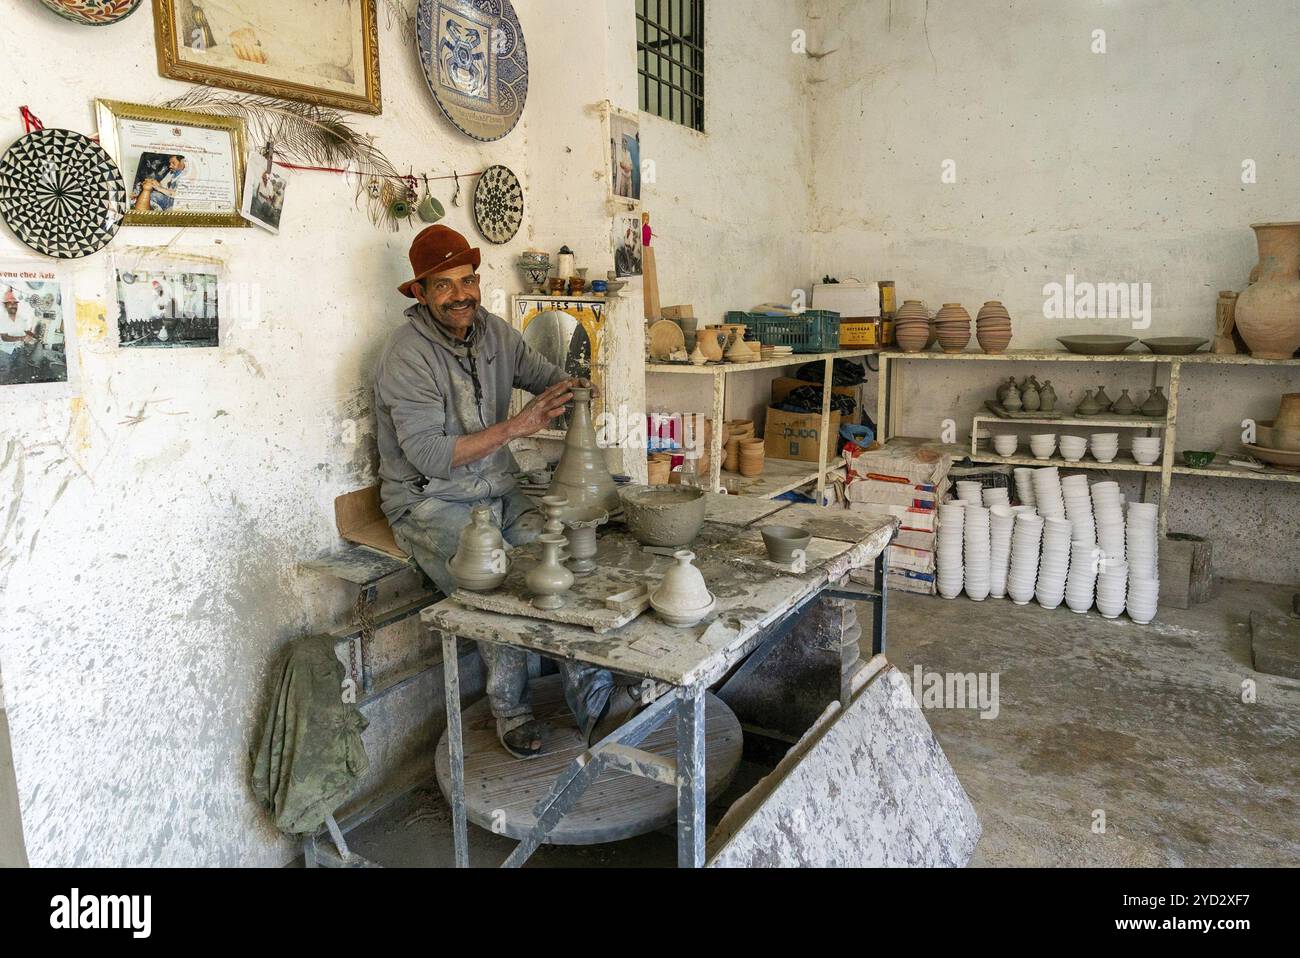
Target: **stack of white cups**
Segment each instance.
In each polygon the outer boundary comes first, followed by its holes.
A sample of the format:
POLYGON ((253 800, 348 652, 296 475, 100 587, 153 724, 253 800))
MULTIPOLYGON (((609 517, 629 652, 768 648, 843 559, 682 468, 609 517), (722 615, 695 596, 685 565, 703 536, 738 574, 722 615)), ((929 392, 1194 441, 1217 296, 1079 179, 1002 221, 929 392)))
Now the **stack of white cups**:
POLYGON ((1096 605, 1099 612, 1104 618, 1115 619, 1125 610, 1127 591, 1128 566, 1125 562, 1102 558, 1096 588, 1096 605))
POLYGON ((955 599, 962 591, 964 584, 963 557, 964 531, 964 503, 959 501, 940 504, 938 512, 938 526, 936 536, 937 564, 937 586, 939 594, 946 599, 955 599))
POLYGON ((987 508, 969 504, 965 506, 964 545, 964 582, 967 596, 975 601, 982 601, 990 595, 991 557, 990 514, 987 508))
POLYGON ((1073 527, 1072 536, 1073 540, 1096 544, 1096 532, 1090 494, 1086 475, 1078 474, 1065 477, 1061 481, 1062 492, 1067 516, 1073 527))
POLYGON ((1039 515, 1045 518, 1065 517, 1066 513, 1058 467, 1047 467, 1034 470, 1033 481, 1036 503, 1039 515))
POLYGON ((991 508, 994 506, 1010 506, 1009 489, 1005 487, 987 487, 982 490, 983 504, 986 508, 991 508))
POLYGON ((1035 597, 1042 607, 1050 610, 1059 607, 1065 595, 1065 586, 1069 563, 1072 525, 1066 518, 1049 517, 1045 519, 1035 597))
POLYGON ((1003 505, 990 507, 990 595, 995 598, 1002 598, 1006 595, 1015 515, 1011 507, 1003 505))
POLYGON ((977 505, 982 505, 982 483, 975 481, 964 481, 957 481, 957 493, 959 502, 977 505))
POLYGON ((1125 562, 1125 527, 1121 493, 1117 482, 1102 482, 1094 484, 1091 488, 1097 534, 1097 541, 1106 561, 1113 563, 1125 562))
POLYGON ((1126 551, 1129 577, 1126 606, 1130 618, 1140 624, 1146 624, 1153 620, 1157 612, 1159 590, 1157 540, 1158 505, 1134 502, 1129 504, 1126 531, 1126 551))
POLYGON ((1029 506, 1036 506, 1036 500, 1033 481, 1034 469, 1026 467, 1019 467, 1014 469, 1014 477, 1017 493, 1017 497, 1022 505, 1029 506))
POLYGON ((1094 542, 1076 539, 1071 543, 1070 564, 1069 573, 1066 585, 1066 604, 1073 612, 1081 614, 1089 611, 1093 605, 1098 574, 1098 566, 1100 551, 1094 542))
POLYGON ((1013 529, 1011 558, 1007 582, 1007 593, 1017 605, 1027 605, 1034 596, 1039 563, 1040 548, 1044 525, 1044 520, 1035 513, 1023 512, 1016 516, 1013 529))

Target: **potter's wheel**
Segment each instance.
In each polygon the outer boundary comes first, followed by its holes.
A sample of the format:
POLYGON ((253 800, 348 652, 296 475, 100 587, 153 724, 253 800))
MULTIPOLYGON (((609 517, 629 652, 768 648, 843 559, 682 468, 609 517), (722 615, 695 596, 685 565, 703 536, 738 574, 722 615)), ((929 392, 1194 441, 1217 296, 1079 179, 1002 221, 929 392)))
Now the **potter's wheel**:
MULTIPOLYGON (((512 758, 500 745, 487 699, 481 699, 463 712, 466 805, 469 822, 521 841, 535 824, 534 807, 550 793, 555 779, 586 749, 565 701, 560 676, 545 676, 530 682, 535 717, 552 724, 552 733, 543 740, 548 754, 525 760, 512 758)), ((586 845, 615 841, 642 835, 673 824, 677 813, 676 789, 671 786, 607 768, 585 792, 580 802, 560 821, 547 840, 555 845, 586 845)), ((728 707, 713 694, 705 694, 707 798, 714 799, 730 784, 741 759, 742 733, 738 720, 728 707)), ((671 711, 639 747, 665 757, 676 758, 675 715, 671 711)), ((449 757, 445 732, 436 751, 436 776, 444 797, 450 794, 449 757)))

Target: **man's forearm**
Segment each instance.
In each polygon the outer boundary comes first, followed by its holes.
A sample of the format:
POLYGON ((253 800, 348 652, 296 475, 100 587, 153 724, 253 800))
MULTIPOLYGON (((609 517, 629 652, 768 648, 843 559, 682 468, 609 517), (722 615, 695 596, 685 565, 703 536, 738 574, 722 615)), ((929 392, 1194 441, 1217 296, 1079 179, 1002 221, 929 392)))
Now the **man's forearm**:
POLYGON ((453 468, 463 466, 484 459, 496 452, 514 438, 511 421, 507 421, 495 424, 480 432, 457 438, 454 449, 452 464, 453 468))

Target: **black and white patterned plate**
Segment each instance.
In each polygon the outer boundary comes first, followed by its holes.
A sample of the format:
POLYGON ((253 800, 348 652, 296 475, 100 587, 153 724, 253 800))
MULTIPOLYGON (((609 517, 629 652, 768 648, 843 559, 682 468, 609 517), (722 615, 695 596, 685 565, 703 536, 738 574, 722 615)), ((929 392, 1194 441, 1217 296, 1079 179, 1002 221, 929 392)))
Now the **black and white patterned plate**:
POLYGON ((0 216, 23 243, 40 253, 63 259, 84 257, 101 249, 111 241, 121 224, 126 205, 126 189, 120 171, 106 151, 88 137, 67 129, 47 129, 30 132, 15 142, 0 160, 0 216))
POLYGON ((489 168, 481 175, 475 190, 473 210, 476 222, 483 235, 493 244, 504 244, 514 237, 523 223, 524 199, 522 187, 516 175, 505 166, 497 165, 489 168))

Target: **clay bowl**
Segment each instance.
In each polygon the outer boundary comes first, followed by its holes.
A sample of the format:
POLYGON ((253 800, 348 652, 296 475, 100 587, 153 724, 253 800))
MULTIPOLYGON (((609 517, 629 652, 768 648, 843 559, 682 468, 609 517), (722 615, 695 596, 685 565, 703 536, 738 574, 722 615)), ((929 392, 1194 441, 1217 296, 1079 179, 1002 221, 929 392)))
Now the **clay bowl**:
POLYGON ((1250 444, 1243 444, 1246 450, 1253 456, 1263 462, 1281 468, 1292 470, 1300 470, 1300 452, 1272 449, 1250 444))
POLYGON ((760 529, 770 560, 787 565, 793 560, 793 553, 797 550, 806 549, 811 539, 811 534, 805 529, 787 526, 773 525, 764 527, 760 529))
POLYGON ((1058 341, 1071 353, 1083 355, 1117 355, 1122 353, 1139 340, 1132 337, 1113 335, 1083 335, 1077 336, 1058 337, 1058 341))
POLYGON ((1257 437, 1259 446, 1283 451, 1300 452, 1300 426, 1295 427, 1277 426, 1275 419, 1257 422, 1257 437))
POLYGON ((644 545, 659 547, 679 548, 690 544, 698 534, 705 520, 706 501, 703 489, 677 486, 655 487, 634 485, 621 488, 618 492, 625 511, 625 520, 629 531, 637 541, 644 545))
POLYGON ((1181 455, 1186 466, 1197 468, 1204 468, 1210 466, 1215 459, 1216 455, 1214 451, 1202 451, 1184 450, 1181 455))
POLYGON ((1161 337, 1141 340, 1142 344, 1148 348, 1153 355, 1187 355, 1194 354, 1210 341, 1206 339, 1193 337, 1161 337))

